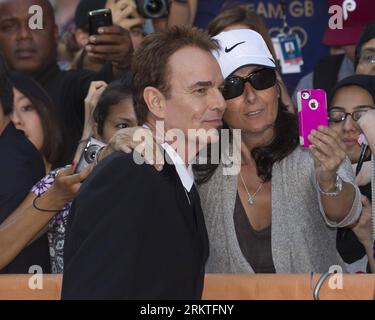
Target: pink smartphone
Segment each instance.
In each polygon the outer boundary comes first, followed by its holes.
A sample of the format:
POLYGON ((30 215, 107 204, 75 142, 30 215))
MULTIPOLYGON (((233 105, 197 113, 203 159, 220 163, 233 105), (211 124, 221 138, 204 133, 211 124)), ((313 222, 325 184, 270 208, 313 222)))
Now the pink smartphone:
POLYGON ((308 148, 311 144, 308 137, 312 130, 317 128, 322 125, 324 126, 328 126, 328 120, 327 103, 326 92, 321 89, 304 89, 297 92, 298 114, 300 143, 300 145, 306 148, 308 148))

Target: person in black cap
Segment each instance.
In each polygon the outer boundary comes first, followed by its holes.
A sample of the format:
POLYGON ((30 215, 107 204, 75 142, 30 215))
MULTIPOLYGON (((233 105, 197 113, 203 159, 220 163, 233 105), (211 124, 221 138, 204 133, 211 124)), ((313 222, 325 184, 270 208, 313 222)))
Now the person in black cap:
POLYGON ((127 31, 118 26, 103 27, 104 33, 96 36, 94 41, 90 42, 86 49, 88 59, 98 59, 106 63, 99 73, 89 72, 85 70, 65 72, 60 70, 57 64, 57 29, 53 9, 48 0, 0 0, 0 49, 9 65, 13 70, 26 72, 39 82, 51 97, 54 103, 58 108, 64 131, 64 157, 54 165, 60 166, 71 161, 82 133, 84 117, 84 100, 86 96, 91 82, 97 80, 112 81, 115 76, 120 76, 127 72, 133 50, 129 34, 127 31), (43 30, 32 30, 29 26, 29 8, 33 5, 39 5, 43 10, 43 30))
MULTIPOLYGON (((342 141, 346 146, 348 156, 353 165, 358 163, 362 152, 366 150, 361 147, 359 139, 362 132, 361 123, 367 114, 375 112, 375 81, 373 76, 359 75, 355 75, 346 78, 339 82, 332 90, 329 97, 329 113, 330 127, 337 132, 342 141)), ((340 254, 347 265, 348 271, 353 272, 363 272, 370 271, 375 272, 375 263, 373 257, 370 216, 371 209, 369 199, 372 199, 371 183, 367 183, 359 187, 363 196, 364 194, 362 215, 357 224, 348 228, 339 229, 337 235, 337 248, 340 254)), ((364 159, 369 161, 371 153, 368 149, 364 159)))

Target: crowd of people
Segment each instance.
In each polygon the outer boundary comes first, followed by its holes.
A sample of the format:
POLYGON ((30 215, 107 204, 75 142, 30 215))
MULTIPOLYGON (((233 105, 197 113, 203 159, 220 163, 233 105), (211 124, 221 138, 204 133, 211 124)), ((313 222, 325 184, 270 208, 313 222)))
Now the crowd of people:
MULTIPOLYGON (((134 0, 80 0, 62 1, 36 0, 0 0, 0 274, 29 273, 30 267, 37 266, 45 273, 63 273, 62 299, 201 299, 205 273, 325 273, 333 266, 340 266, 344 273, 375 273, 374 231, 371 163, 375 140, 375 14, 371 23, 364 22, 351 47, 343 46, 344 52, 355 52, 353 56, 341 57, 336 68, 318 68, 300 81, 295 90, 316 88, 315 74, 326 78, 328 126, 321 126, 310 132, 308 149, 300 145, 298 111, 294 90, 288 90, 267 28, 261 16, 244 5, 227 7, 209 23, 207 31, 193 27, 198 0, 171 1, 168 17, 148 19, 139 14, 134 0), (97 34, 89 35, 87 12, 105 8, 112 9, 113 25, 100 27, 97 34), (29 25, 29 7, 39 5, 43 10, 43 29, 34 31, 29 25), (340 64, 351 64, 353 70, 343 75, 340 64), (219 145, 219 160, 211 151, 219 145), (229 132, 230 140, 227 144, 222 132, 229 132), (238 163, 237 173, 228 169, 238 163), (200 164, 202 157, 209 161, 200 164)), ((338 56, 330 56, 321 62, 333 61, 338 56)))

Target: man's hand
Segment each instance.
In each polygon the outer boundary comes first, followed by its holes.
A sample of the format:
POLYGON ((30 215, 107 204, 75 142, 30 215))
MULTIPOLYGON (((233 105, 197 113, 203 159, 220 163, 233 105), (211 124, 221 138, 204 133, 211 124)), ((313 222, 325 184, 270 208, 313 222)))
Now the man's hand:
POLYGON ((361 216, 357 223, 353 226, 351 226, 352 229, 358 239, 365 248, 372 248, 373 241, 372 239, 372 235, 371 212, 371 204, 368 198, 364 196, 362 196, 362 203, 363 207, 361 216))
POLYGON ((373 130, 369 132, 373 134, 374 134, 373 124, 375 120, 375 109, 374 109, 366 112, 357 122, 357 123, 364 132, 365 130, 366 138, 367 136, 366 132, 367 130, 368 129, 373 130))
MULTIPOLYGON (((360 171, 356 177, 355 182, 358 186, 364 186, 371 182, 371 161, 365 161, 360 171)), ((357 172, 356 171, 357 164, 352 164, 353 172, 357 172)))
POLYGON ((375 131, 374 127, 375 119, 375 109, 366 112, 357 122, 357 123, 365 136, 368 142, 370 148, 373 153, 375 152, 375 131))
POLYGON ((111 9, 112 13, 113 23, 124 28, 128 30, 135 26, 142 25, 144 22, 144 20, 139 14, 134 0, 107 0, 106 7, 107 8, 111 9))
POLYGON ((131 153, 135 149, 141 149, 141 154, 144 158, 146 163, 153 164, 155 168, 160 172, 163 168, 164 162, 164 158, 160 150, 157 146, 155 139, 150 129, 139 127, 135 127, 131 128, 127 128, 117 131, 114 135, 110 140, 108 144, 100 154, 98 160, 101 161, 105 158, 111 154, 116 151, 127 153, 131 153), (143 142, 137 141, 134 139, 135 135, 141 136, 145 138, 143 142))
POLYGON ((98 30, 99 35, 93 35, 89 37, 89 43, 85 48, 89 58, 95 62, 105 63, 106 62, 112 62, 114 70, 115 76, 119 76, 130 67, 133 50, 133 47, 129 32, 125 29, 119 26, 113 25, 114 26, 100 27, 98 30))

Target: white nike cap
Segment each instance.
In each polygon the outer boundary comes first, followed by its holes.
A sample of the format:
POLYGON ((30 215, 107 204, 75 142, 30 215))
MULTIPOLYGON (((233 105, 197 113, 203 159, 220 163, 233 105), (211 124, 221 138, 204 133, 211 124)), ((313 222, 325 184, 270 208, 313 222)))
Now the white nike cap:
POLYGON ((274 59, 261 35, 253 30, 247 29, 238 29, 222 32, 213 38, 219 42, 220 50, 212 52, 219 64, 224 78, 226 78, 233 73, 244 66, 253 65, 266 66, 264 67, 276 68, 274 59))

